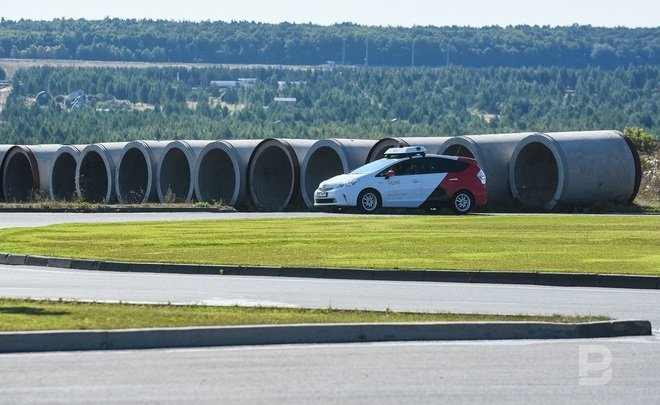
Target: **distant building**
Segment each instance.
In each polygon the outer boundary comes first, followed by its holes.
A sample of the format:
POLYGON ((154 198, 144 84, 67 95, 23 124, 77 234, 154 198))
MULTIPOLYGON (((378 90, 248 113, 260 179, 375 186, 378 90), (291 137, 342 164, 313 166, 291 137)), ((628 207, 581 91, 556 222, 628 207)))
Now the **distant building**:
POLYGON ((255 78, 239 78, 238 81, 239 85, 243 87, 251 87, 256 84, 257 79, 255 78))
POLYGON ((83 107, 87 105, 87 100, 86 95, 83 94, 83 95, 75 99, 71 106, 71 109, 78 109, 83 107))
POLYGON ((275 97, 273 101, 275 102, 287 104, 295 104, 297 101, 298 100, 294 97, 275 97))
POLYGON ((210 81, 210 84, 222 88, 234 88, 238 86, 243 87, 252 87, 256 83, 257 79, 255 78, 240 78, 237 80, 218 80, 210 81))
POLYGON ((231 81, 217 80, 213 80, 215 81, 210 81, 210 84, 221 88, 232 88, 237 87, 238 83, 238 81, 231 81))
POLYGON ((295 87, 300 86, 306 84, 306 82, 302 81, 278 81, 278 90, 280 91, 290 86, 294 86, 295 87))
POLYGON ((79 89, 68 95, 66 100, 69 104, 73 104, 75 101, 81 97, 85 97, 86 99, 86 95, 85 92, 81 89, 79 89))
POLYGON ((46 91, 42 91, 37 94, 37 95, 34 101, 40 105, 46 105, 52 100, 52 96, 46 91))

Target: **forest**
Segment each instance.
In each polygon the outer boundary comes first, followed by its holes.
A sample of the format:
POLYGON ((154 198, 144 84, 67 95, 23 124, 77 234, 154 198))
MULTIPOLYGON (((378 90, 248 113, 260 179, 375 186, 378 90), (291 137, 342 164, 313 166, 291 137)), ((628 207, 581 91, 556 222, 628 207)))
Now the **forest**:
POLYGON ((411 28, 362 26, 348 23, 325 26, 307 24, 205 21, 199 22, 121 19, 86 20, 58 19, 50 21, 10 20, 0 19, 0 58, 74 59, 112 61, 181 62, 307 65, 335 64, 401 67, 405 66, 522 67, 557 67, 574 68, 599 67, 612 70, 621 67, 660 64, 660 28, 608 28, 576 25, 561 27, 537 26, 446 27, 416 26, 411 28))
POLYGON ((528 131, 548 131, 641 128, 656 136, 660 131, 660 66, 630 66, 613 69, 549 67, 500 67, 472 68, 453 66, 438 68, 371 68, 341 66, 320 69, 250 68, 207 67, 203 68, 72 68, 36 67, 17 71, 10 82, 13 89, 0 113, 0 143, 85 143, 142 139, 217 139, 282 137, 287 138, 377 138, 389 136, 441 136, 528 131), (69 95, 78 90, 84 92, 84 104, 74 109, 69 95), (47 92, 51 98, 41 102, 35 101, 40 92, 47 92), (227 87, 214 81, 234 83, 227 87))

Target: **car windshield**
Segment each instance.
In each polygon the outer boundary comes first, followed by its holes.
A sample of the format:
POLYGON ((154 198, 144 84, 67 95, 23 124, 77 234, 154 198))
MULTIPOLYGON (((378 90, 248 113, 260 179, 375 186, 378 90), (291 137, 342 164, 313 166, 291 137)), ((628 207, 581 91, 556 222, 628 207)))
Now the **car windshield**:
POLYGON ((395 163, 399 160, 397 159, 391 159, 383 158, 370 163, 360 167, 352 171, 351 174, 368 174, 378 172, 395 163))

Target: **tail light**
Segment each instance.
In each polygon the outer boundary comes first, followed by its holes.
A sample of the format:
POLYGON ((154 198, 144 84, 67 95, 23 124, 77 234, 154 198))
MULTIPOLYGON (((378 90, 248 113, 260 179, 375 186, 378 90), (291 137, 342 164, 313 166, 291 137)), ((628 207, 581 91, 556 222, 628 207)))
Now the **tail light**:
POLYGON ((483 185, 487 184, 486 183, 486 176, 484 172, 480 169, 478 173, 477 172, 477 176, 483 185))

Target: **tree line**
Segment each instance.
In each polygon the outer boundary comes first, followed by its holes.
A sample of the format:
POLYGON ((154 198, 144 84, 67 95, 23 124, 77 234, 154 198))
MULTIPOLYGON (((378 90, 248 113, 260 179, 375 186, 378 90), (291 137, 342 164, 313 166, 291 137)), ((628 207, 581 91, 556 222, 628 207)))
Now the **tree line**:
POLYGON ((536 26, 445 27, 417 26, 412 28, 363 26, 347 23, 325 26, 308 24, 205 21, 199 22, 122 19, 85 20, 81 19, 56 19, 51 21, 9 20, 0 18, 0 58, 74 59, 116 61, 236 63, 250 64, 320 65, 332 61, 339 64, 382 66, 437 66, 456 65, 468 67, 517 67, 558 66, 570 68, 599 67, 610 69, 632 65, 660 65, 660 28, 607 28, 577 25, 562 27, 536 26))
POLYGON ((653 134, 660 134, 660 66, 631 66, 609 70, 594 67, 582 69, 552 67, 518 68, 503 67, 473 68, 451 66, 447 68, 348 68, 295 70, 267 68, 234 69, 224 68, 64 68, 42 67, 19 70, 12 79, 13 91, 0 114, 0 143, 85 143, 142 139, 222 139, 284 137, 293 138, 379 138, 389 136, 440 136, 527 131, 548 131, 642 128, 653 134), (67 95, 79 89, 86 93, 87 105, 72 110, 65 100, 67 95), (254 85, 220 88, 210 82, 237 78, 254 78, 254 85), (42 106, 34 100, 42 90, 54 97, 42 106), (295 103, 276 101, 276 97, 295 98, 295 103))

